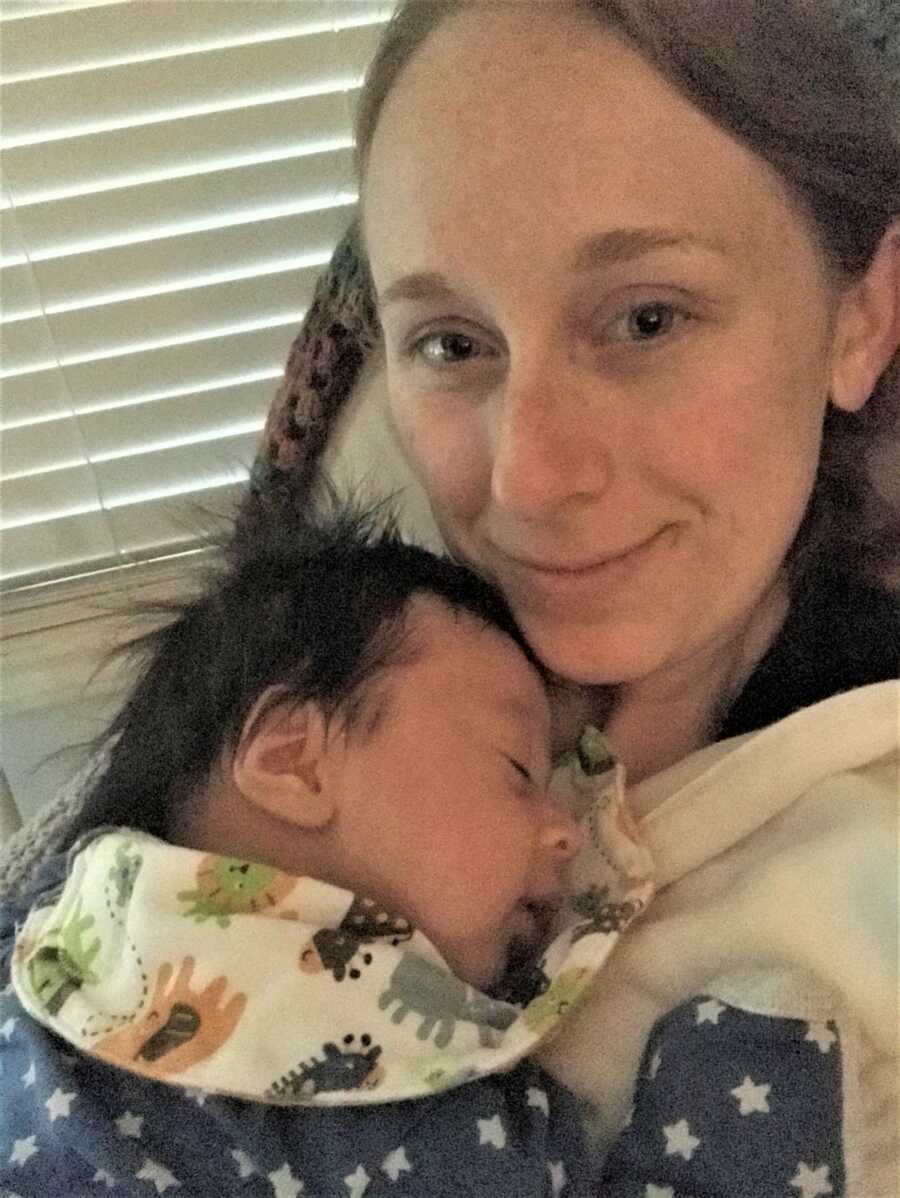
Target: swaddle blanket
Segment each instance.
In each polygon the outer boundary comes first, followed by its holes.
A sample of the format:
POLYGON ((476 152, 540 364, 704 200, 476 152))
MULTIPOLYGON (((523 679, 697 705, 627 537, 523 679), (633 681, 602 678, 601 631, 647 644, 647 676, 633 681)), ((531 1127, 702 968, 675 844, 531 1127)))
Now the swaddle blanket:
POLYGON ((548 1036, 600 969, 622 930, 650 900, 651 864, 625 812, 622 773, 617 766, 597 774, 599 753, 588 735, 555 782, 587 800, 588 841, 578 870, 592 881, 575 892, 545 953, 501 1000, 478 991, 455 978, 434 946, 399 915, 381 910, 364 896, 261 864, 185 849, 129 829, 102 829, 79 843, 71 854, 68 877, 51 903, 33 908, 18 935, 12 965, 12 986, 27 1013, 81 1051, 137 1074, 199 1090, 277 1104, 336 1106, 379 1103, 424 1096, 511 1068, 548 1036))

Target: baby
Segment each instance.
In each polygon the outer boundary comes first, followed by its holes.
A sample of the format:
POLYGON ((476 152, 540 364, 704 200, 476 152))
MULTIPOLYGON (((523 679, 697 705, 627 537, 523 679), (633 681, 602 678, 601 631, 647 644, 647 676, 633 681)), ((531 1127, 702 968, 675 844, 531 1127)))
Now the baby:
POLYGON ((143 673, 110 731, 108 764, 86 803, 87 834, 0 923, 0 1052, 5 1109, 0 1132, 0 1192, 48 1198, 79 1193, 314 1196, 588 1193, 589 1171, 573 1099, 525 1057, 584 988, 609 922, 583 921, 546 948, 563 903, 567 866, 583 844, 579 824, 551 798, 551 716, 541 674, 502 597, 467 569, 403 542, 372 516, 344 510, 314 521, 266 519, 234 539, 219 577, 139 645, 148 656, 143 673))

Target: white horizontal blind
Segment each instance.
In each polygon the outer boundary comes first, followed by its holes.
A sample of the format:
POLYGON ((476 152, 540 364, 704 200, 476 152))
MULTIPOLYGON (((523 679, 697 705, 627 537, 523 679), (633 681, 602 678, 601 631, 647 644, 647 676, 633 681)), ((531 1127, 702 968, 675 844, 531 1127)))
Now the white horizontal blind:
POLYGON ((351 123, 355 93, 394 0, 120 0, 59 4, 10 1, 0 4, 2 139, 0 365, 2 384, 2 577, 5 590, 124 565, 189 549, 198 531, 185 513, 185 499, 214 507, 246 476, 286 355, 319 273, 352 214, 351 123))

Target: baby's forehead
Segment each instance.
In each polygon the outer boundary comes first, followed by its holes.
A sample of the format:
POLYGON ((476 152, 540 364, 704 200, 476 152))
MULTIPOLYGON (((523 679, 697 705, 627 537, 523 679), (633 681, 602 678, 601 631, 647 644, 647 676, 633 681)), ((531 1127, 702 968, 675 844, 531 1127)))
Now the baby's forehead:
POLYGON ((412 596, 404 614, 404 630, 409 643, 416 646, 419 655, 431 654, 437 656, 452 648, 470 649, 474 652, 486 652, 485 646, 491 644, 495 651, 518 661, 540 682, 540 675, 528 658, 522 646, 505 630, 481 615, 465 607, 454 605, 439 595, 419 592, 412 596))
POLYGON ((543 679, 522 648, 507 632, 465 608, 455 608, 437 596, 417 595, 411 601, 406 617, 406 635, 410 660, 421 667, 409 671, 405 684, 428 686, 436 676, 451 678, 467 677, 471 684, 473 701, 490 702, 505 713, 549 723, 549 698, 543 679))

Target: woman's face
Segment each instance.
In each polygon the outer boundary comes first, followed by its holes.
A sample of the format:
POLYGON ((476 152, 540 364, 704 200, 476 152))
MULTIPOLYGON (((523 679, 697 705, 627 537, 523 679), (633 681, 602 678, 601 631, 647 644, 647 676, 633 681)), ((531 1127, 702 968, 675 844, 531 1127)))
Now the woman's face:
POLYGON ((536 652, 558 674, 579 682, 616 682, 677 674, 678 667, 723 650, 758 618, 803 514, 815 474, 829 386, 836 302, 811 231, 772 171, 687 102, 633 50, 593 20, 557 6, 512 6, 465 13, 440 26, 413 58, 387 99, 374 138, 364 190, 364 227, 385 335, 391 412, 406 452, 425 486, 448 547, 501 585, 536 652))

